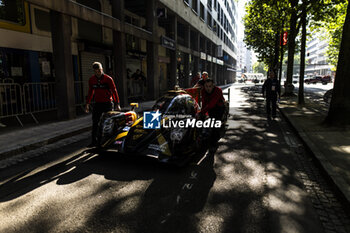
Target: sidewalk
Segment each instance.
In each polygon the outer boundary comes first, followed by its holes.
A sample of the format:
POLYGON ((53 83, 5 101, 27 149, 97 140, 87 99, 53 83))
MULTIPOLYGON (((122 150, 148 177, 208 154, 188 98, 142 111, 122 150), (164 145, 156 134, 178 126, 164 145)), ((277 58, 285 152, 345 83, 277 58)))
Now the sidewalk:
POLYGON ((304 107, 297 107, 297 97, 286 100, 282 99, 279 105, 280 111, 287 119, 295 129, 305 144, 318 160, 320 164, 333 182, 350 204, 350 129, 331 127, 325 126, 322 123, 326 116, 329 107, 319 100, 313 100, 305 99, 306 103, 304 107))
MULTIPOLYGON (((84 132, 90 131, 92 124, 91 114, 87 114, 79 117, 75 119, 45 124, 41 124, 26 128, 18 129, 11 131, 0 132, 0 161, 13 156, 32 150, 36 149, 45 145, 51 144, 66 138, 75 136, 84 132)), ((151 108, 154 102, 155 101, 148 101, 139 103, 139 108, 135 110, 138 112, 151 108)), ((129 109, 129 107, 122 109, 126 111, 129 109)))

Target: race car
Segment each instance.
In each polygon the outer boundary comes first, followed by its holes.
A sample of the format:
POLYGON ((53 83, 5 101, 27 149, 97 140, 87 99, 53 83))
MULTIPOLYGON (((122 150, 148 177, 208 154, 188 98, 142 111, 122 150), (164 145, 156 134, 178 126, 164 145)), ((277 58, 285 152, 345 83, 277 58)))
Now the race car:
MULTIPOLYGON (((199 92, 196 90, 182 90, 170 91, 165 95, 158 99, 150 111, 160 114, 160 121, 161 125, 159 128, 147 129, 144 124, 144 116, 136 117, 137 115, 134 109, 127 112, 109 112, 103 115, 100 121, 98 139, 99 137, 99 150, 111 150, 130 155, 146 156, 154 158, 161 162, 172 163, 179 165, 185 164, 198 152, 206 148, 213 129, 209 127, 208 128, 198 127, 197 123, 196 114, 201 110, 196 100, 199 92), (182 122, 189 124, 188 127, 182 127, 176 126, 166 127, 166 125, 170 126, 173 122, 182 122)), ((221 124, 220 130, 224 130, 226 120, 228 113, 228 104, 226 104, 225 112, 221 124)), ((208 124, 213 126, 213 119, 209 119, 208 124)), ((136 107, 135 103, 132 107, 136 107)))

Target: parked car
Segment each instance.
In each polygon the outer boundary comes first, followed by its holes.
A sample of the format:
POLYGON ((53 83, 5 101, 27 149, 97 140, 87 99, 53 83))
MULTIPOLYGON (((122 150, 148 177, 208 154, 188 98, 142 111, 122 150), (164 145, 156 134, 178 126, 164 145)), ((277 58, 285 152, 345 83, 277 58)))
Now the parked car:
MULTIPOLYGON (((295 84, 299 83, 300 77, 300 75, 293 75, 292 83, 295 84)), ((307 75, 304 75, 304 82, 307 78, 307 75)))
POLYGON ((293 75, 292 82, 293 84, 297 84, 299 81, 299 75, 293 75))
POLYGON ((328 83, 332 83, 332 79, 331 76, 327 75, 325 76, 323 76, 322 79, 322 84, 326 85, 328 83))
POLYGON ((318 83, 322 83, 322 76, 318 75, 319 76, 315 76, 311 78, 307 79, 306 79, 303 81, 307 84, 312 84, 310 83, 314 84, 318 83))
POLYGON ((332 82, 332 80, 331 76, 328 75, 324 76, 318 75, 311 78, 307 79, 306 79, 303 81, 307 84, 313 83, 311 84, 321 83, 325 85, 332 82))

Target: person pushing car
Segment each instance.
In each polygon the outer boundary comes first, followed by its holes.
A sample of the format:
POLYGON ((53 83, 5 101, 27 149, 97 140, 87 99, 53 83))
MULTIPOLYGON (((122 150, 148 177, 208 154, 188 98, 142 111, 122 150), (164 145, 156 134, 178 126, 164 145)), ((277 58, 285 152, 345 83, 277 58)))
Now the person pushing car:
POLYGON ((210 118, 214 118, 217 120, 221 120, 222 117, 224 112, 224 105, 225 101, 221 88, 218 87, 214 85, 213 79, 209 78, 207 78, 204 82, 204 86, 201 92, 202 102, 202 110, 201 108, 200 114, 204 115, 208 114, 210 118))
MULTIPOLYGON (((225 109, 225 98, 224 100, 222 89, 214 85, 214 81, 210 78, 206 78, 204 82, 204 85, 201 91, 201 98, 202 106, 201 110, 199 114, 200 117, 204 117, 208 114, 210 118, 214 118, 215 120, 219 120, 221 121, 223 117, 225 109)), ((220 137, 220 133, 218 129, 212 129, 214 130, 212 136, 213 141, 212 142, 214 146, 218 140, 220 137)))
POLYGON ((93 98, 95 102, 93 106, 92 117, 93 124, 92 129, 92 140, 88 147, 92 147, 96 146, 97 142, 97 134, 98 124, 101 117, 104 112, 112 111, 114 106, 116 110, 121 110, 120 105, 119 98, 114 81, 110 76, 104 74, 102 64, 99 62, 94 62, 92 66, 95 74, 89 78, 89 89, 86 104, 85 112, 88 113, 90 104, 93 98))

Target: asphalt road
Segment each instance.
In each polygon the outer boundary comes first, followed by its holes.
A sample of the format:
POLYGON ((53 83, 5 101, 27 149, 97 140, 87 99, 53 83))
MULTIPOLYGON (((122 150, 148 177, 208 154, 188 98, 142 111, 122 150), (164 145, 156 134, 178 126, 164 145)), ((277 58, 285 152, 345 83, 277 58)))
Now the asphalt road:
MULTIPOLYGON (((347 217, 327 184, 312 164, 312 160, 285 121, 279 117, 276 121, 266 121, 263 100, 260 96, 258 87, 236 85, 231 88, 230 116, 226 133, 215 152, 198 155, 187 167, 179 168, 157 163, 150 159, 132 158, 114 153, 96 154, 86 149, 87 139, 54 150, 0 171, 0 232, 143 232, 270 232, 333 232, 346 232, 347 217), (326 189, 338 205, 335 217, 339 224, 324 222, 320 210, 315 207, 312 196, 307 192, 306 185, 310 180, 320 187, 321 191, 326 189)), ((321 206, 322 211, 328 211, 327 207, 321 206)))

